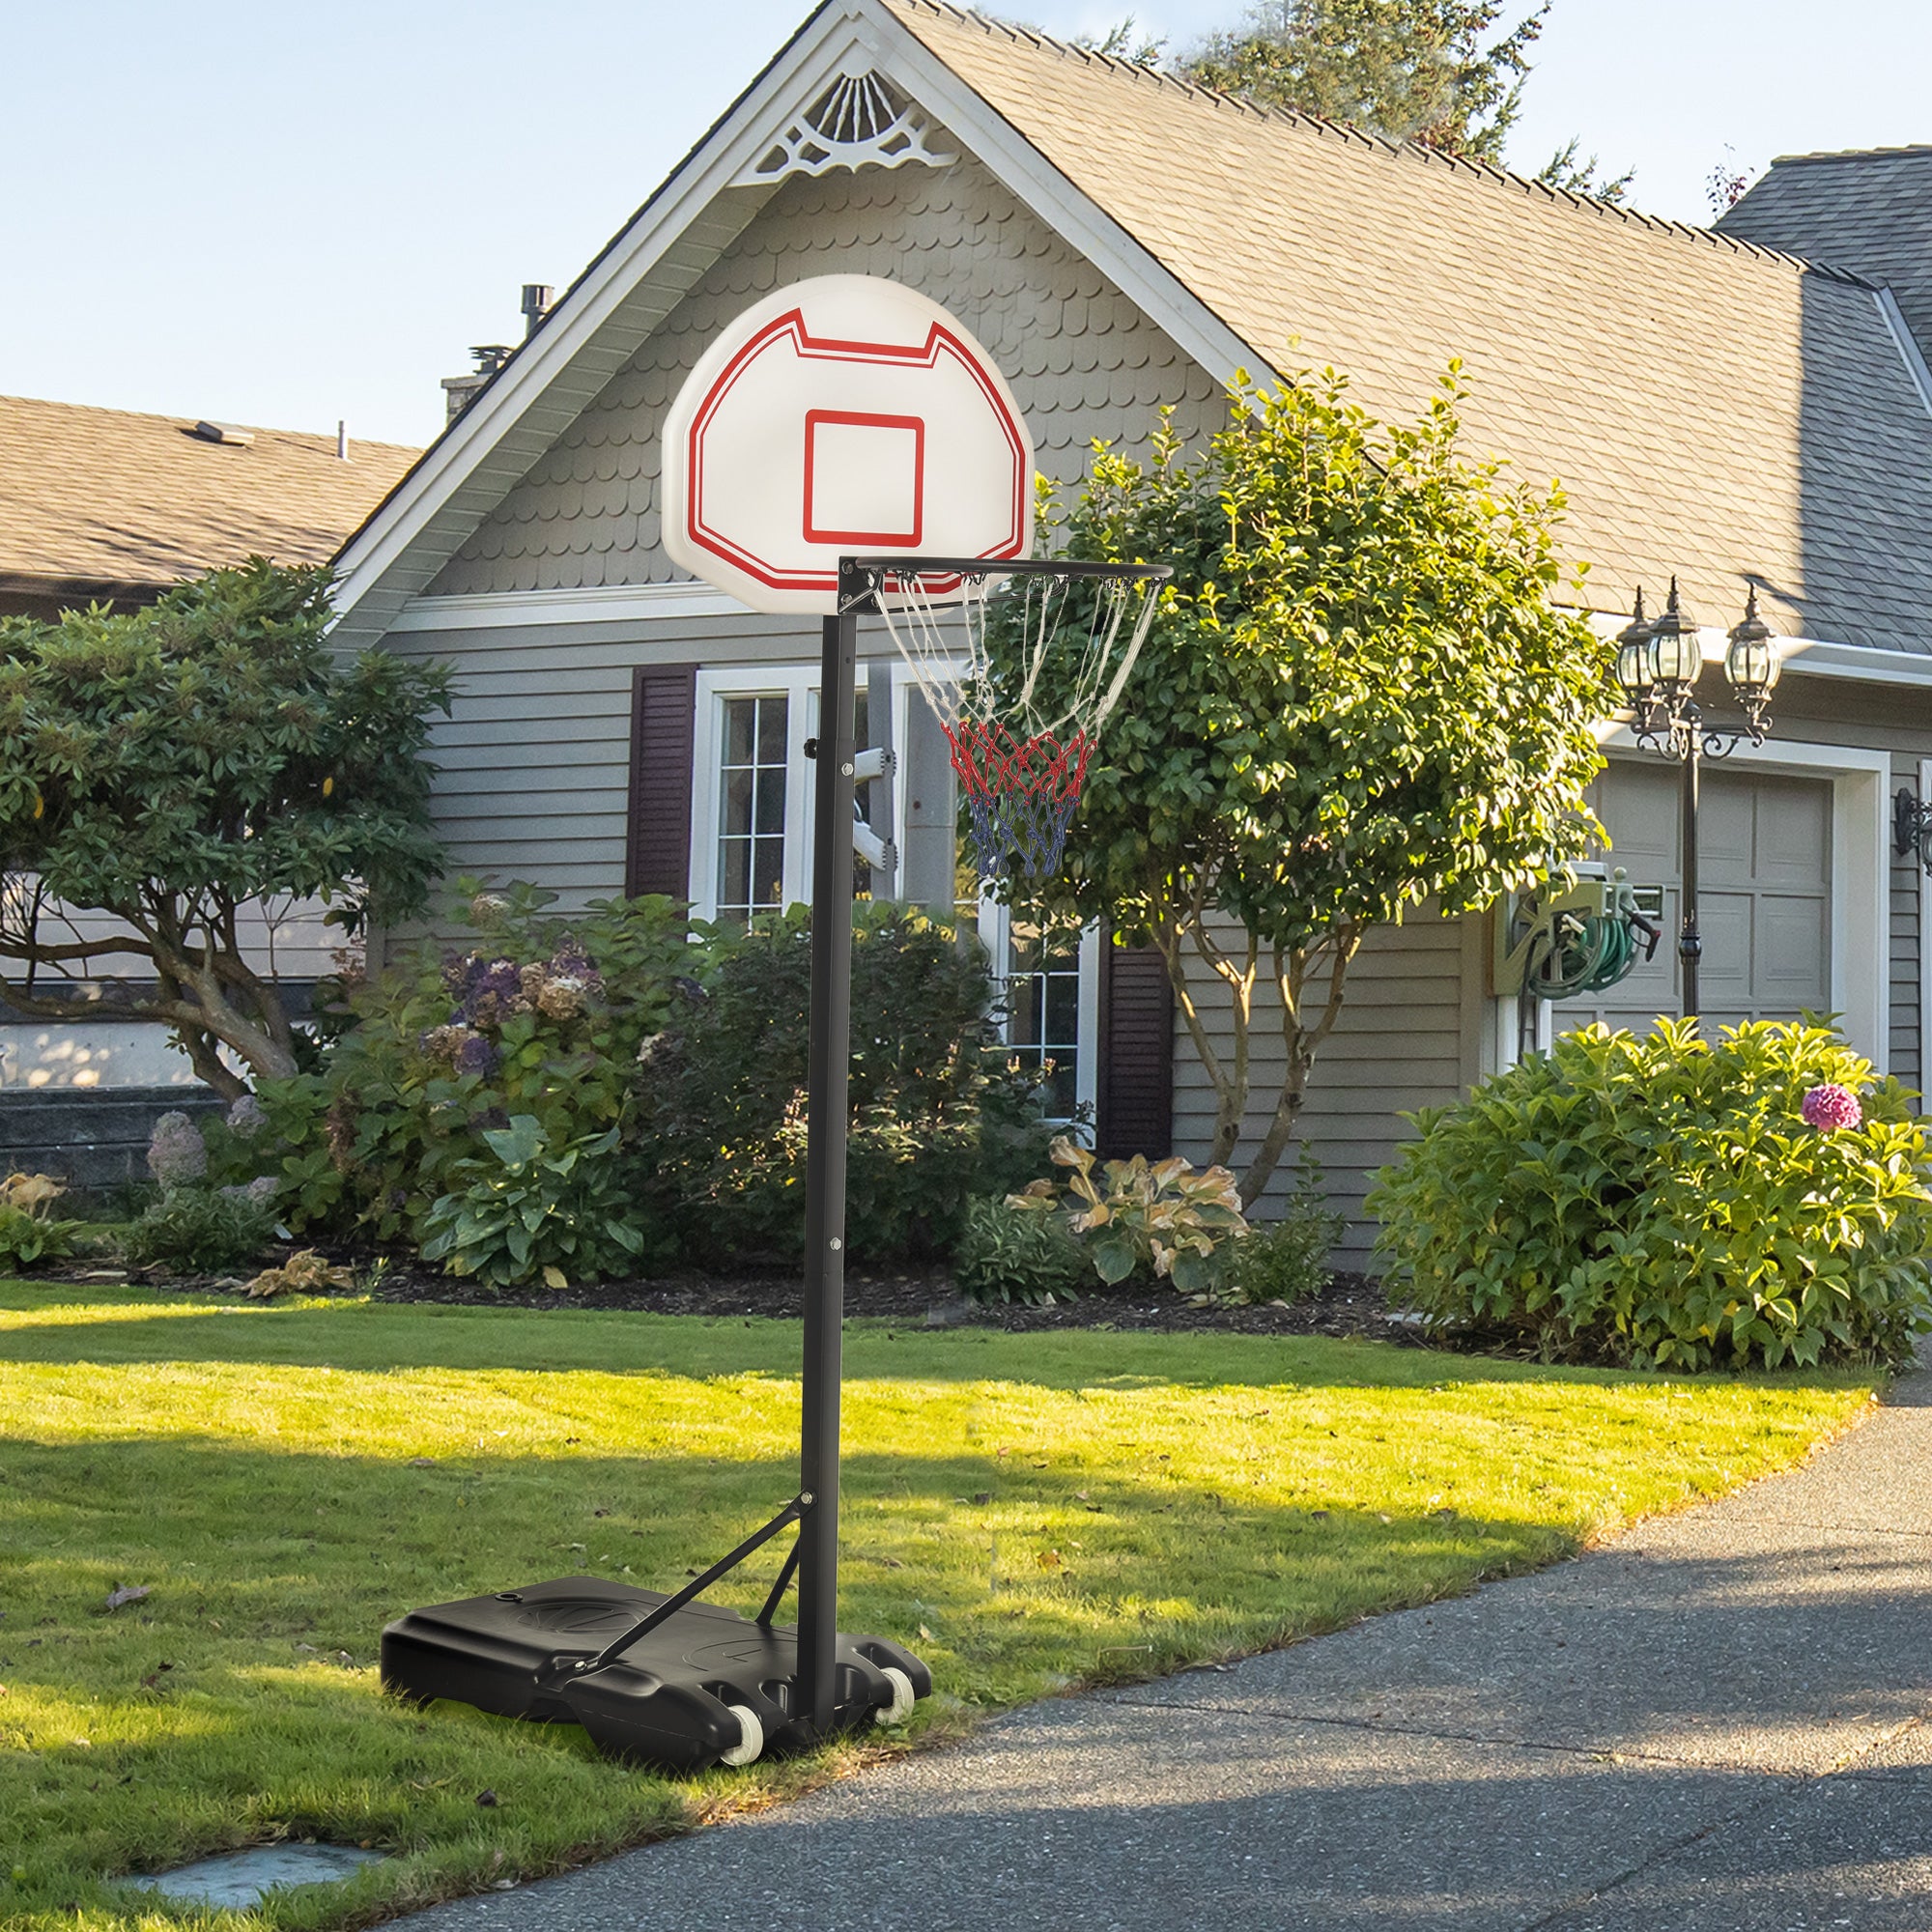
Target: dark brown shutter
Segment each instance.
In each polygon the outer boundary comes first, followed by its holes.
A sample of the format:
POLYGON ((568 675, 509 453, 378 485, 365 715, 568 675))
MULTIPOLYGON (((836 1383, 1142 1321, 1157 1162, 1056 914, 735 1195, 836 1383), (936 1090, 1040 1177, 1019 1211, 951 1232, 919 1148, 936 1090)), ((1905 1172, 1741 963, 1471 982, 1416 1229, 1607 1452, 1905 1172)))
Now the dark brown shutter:
POLYGON ((627 895, 664 894, 682 900, 690 898, 689 867, 693 789, 696 665, 639 667, 634 673, 625 890, 627 895))
POLYGON ((1172 1151, 1173 1109, 1173 993, 1163 958, 1154 947, 1126 948, 1106 935, 1101 946, 1098 1010, 1099 1057, 1096 1071, 1096 1148, 1105 1158, 1123 1158, 1139 1153, 1155 1159, 1172 1151))

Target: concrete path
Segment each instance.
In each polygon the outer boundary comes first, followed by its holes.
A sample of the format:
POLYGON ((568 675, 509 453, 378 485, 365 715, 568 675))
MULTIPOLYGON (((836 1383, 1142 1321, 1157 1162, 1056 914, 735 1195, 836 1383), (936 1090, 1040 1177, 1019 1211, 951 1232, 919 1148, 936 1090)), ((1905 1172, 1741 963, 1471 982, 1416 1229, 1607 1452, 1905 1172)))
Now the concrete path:
POLYGON ((898 1762, 785 1807, 518 1890, 452 1904, 401 1922, 414 1932, 1932 1932, 1932 1373, 1903 1382, 1886 1410, 1802 1469, 1719 1503, 1650 1524, 1580 1560, 1239 1664, 1014 1713, 961 1747, 898 1762))

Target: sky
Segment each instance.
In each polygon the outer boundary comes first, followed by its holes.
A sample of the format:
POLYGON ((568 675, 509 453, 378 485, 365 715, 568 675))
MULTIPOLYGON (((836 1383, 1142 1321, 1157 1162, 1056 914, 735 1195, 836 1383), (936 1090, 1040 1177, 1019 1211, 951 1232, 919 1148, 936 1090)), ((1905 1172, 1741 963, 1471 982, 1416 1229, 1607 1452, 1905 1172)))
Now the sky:
MULTIPOLYGON (((333 0, 313 8, 242 0, 69 0, 7 10, 9 90, 0 230, 0 392, 238 422, 421 443, 441 426, 440 377, 467 369, 469 344, 516 340, 523 282, 569 283, 806 16, 810 0, 333 0)), ((1509 158, 1531 173, 1573 135, 1613 174, 1634 166, 1634 206, 1689 222, 1709 219, 1706 182, 1720 163, 1755 171, 1776 154, 1932 141, 1932 5, 1903 0, 1554 0, 1509 158)), ((1241 17, 1244 0, 1012 0, 995 9, 1061 34, 1102 31, 1127 12, 1180 48, 1241 17)))

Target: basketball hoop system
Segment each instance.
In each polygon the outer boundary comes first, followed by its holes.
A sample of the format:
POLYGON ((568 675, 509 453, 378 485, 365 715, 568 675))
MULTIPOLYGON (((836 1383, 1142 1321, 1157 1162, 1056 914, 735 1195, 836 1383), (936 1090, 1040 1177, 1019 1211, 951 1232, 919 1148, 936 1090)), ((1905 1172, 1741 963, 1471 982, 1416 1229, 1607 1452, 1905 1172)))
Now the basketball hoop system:
POLYGON ((872 555, 842 559, 840 609, 876 610, 945 735, 969 816, 981 879, 1047 877, 1058 869, 1100 728, 1122 696, 1152 619, 1167 566, 1104 562, 872 555))

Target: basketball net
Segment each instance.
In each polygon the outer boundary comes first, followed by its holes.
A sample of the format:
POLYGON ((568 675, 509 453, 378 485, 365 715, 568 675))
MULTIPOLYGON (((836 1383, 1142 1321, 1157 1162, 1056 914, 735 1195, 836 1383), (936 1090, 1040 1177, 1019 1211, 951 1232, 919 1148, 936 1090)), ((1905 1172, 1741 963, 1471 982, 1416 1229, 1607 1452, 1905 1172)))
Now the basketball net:
POLYGON ((1100 727, 1121 699, 1153 616, 1159 584, 1149 573, 1082 574, 1080 566, 989 564, 984 571, 875 569, 870 575, 875 605, 950 746, 951 761, 967 804, 973 843, 981 878, 989 883, 1022 870, 1031 879, 1057 871, 1100 727))

